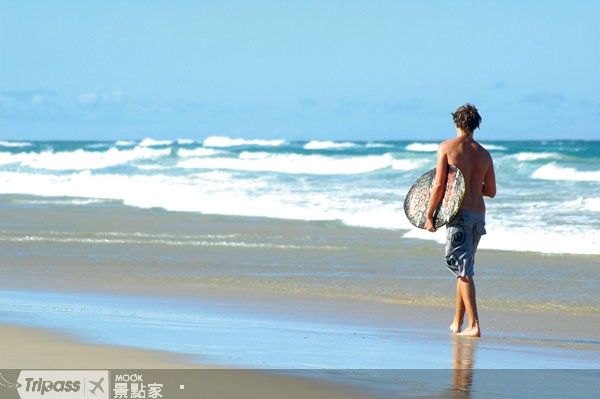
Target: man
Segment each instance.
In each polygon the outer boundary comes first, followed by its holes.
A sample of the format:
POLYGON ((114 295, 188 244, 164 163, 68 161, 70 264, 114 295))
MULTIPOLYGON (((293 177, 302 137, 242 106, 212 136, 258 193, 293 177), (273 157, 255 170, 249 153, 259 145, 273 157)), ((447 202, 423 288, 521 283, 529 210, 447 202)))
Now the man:
POLYGON ((481 118, 475 106, 467 103, 452 114, 457 134, 456 138, 445 141, 439 145, 437 156, 436 174, 427 214, 426 230, 436 232, 433 217, 434 211, 444 194, 448 165, 453 165, 460 169, 465 179, 465 194, 460 210, 447 226, 446 257, 447 266, 457 278, 455 317, 449 329, 455 334, 476 337, 481 336, 477 310, 474 278, 474 257, 481 235, 485 234, 485 209, 484 196, 493 198, 497 191, 492 157, 473 137, 474 130, 480 126, 481 118), (466 329, 461 331, 466 310, 469 322, 466 329))

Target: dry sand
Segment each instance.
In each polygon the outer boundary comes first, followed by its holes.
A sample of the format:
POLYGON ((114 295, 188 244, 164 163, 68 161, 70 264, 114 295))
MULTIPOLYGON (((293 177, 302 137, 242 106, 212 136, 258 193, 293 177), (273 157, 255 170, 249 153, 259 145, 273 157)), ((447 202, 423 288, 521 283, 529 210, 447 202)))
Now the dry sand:
POLYGON ((140 350, 110 346, 85 344, 65 335, 43 330, 16 326, 0 325, 0 340, 3 344, 0 360, 0 369, 25 369, 29 370, 58 369, 72 370, 81 369, 138 369, 142 370, 153 369, 203 369, 204 371, 192 374, 193 382, 188 377, 186 395, 195 394, 203 397, 220 398, 245 398, 249 399, 288 398, 368 398, 369 396, 352 392, 349 386, 302 378, 285 376, 250 370, 229 369, 190 363, 188 357, 158 351, 140 350), (197 393, 192 389, 195 384, 197 393))

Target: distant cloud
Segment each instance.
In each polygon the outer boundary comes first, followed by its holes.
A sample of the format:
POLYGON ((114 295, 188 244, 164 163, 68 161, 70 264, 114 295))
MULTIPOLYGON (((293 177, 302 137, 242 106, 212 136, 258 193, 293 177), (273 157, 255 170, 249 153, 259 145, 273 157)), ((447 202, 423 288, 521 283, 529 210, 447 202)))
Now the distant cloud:
POLYGON ((54 113, 58 106, 57 101, 58 97, 56 93, 50 90, 42 89, 35 90, 13 91, 0 91, 0 117, 9 120, 14 118, 30 120, 39 119, 40 115, 48 114, 54 113))
POLYGON ((78 102, 82 104, 92 104, 96 103, 97 99, 97 94, 95 93, 82 93, 78 98, 78 102))
POLYGON ((318 105, 318 101, 316 99, 312 98, 302 98, 297 101, 302 109, 312 109, 318 105))
POLYGON ((561 93, 555 92, 540 91, 536 91, 524 96, 522 99, 523 102, 544 107, 555 108, 564 104, 567 100, 565 95, 561 93))
POLYGON ((422 100, 413 98, 408 99, 386 99, 378 101, 373 104, 373 110, 376 112, 388 113, 397 114, 401 114, 407 112, 414 112, 422 110, 425 108, 422 100))
POLYGON ((40 104, 46 100, 55 97, 56 93, 50 90, 42 89, 35 89, 37 90, 15 91, 0 91, 0 105, 7 106, 19 104, 40 104))
POLYGON ((117 104, 121 102, 124 97, 124 93, 119 90, 114 91, 98 93, 94 92, 88 92, 80 94, 77 99, 80 104, 86 105, 109 104, 117 104))
POLYGON ((507 88, 507 84, 504 82, 500 81, 494 84, 489 88, 492 90, 499 90, 507 88))
POLYGON ((383 98, 385 99, 374 100, 350 99, 343 99, 337 102, 335 109, 338 113, 345 114, 353 114, 361 112, 368 114, 374 114, 403 115, 407 113, 413 113, 423 111, 426 109, 424 103, 421 99, 415 98, 400 99, 394 98, 383 98))

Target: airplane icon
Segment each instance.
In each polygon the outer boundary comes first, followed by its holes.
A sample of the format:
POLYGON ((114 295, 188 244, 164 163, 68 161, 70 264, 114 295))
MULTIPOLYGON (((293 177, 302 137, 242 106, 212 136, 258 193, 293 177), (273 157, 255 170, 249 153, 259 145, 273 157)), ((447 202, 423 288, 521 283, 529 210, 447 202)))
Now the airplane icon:
POLYGON ((20 388, 22 385, 20 383, 16 382, 13 383, 8 381, 3 377, 1 373, 0 374, 0 386, 8 388, 20 388))
POLYGON ((98 382, 90 381, 92 380, 88 381, 94 386, 94 388, 89 390, 94 396, 96 391, 98 388, 103 394, 104 392, 104 391, 101 385, 104 380, 104 378, 101 378, 98 382))

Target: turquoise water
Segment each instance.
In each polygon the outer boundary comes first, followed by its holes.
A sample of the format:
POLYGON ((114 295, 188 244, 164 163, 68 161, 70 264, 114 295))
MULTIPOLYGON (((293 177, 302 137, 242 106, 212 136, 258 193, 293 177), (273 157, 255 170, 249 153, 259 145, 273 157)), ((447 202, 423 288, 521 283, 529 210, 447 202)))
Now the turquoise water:
MULTIPOLYGON (((443 241, 443 233, 431 234, 412 228, 404 216, 402 206, 405 195, 414 180, 434 165, 437 143, 414 141, 348 141, 344 142, 265 140, 246 140, 221 137, 210 137, 201 142, 190 140, 162 141, 155 140, 100 142, 0 142, 0 194, 23 194, 45 197, 32 199, 32 203, 60 201, 84 206, 103 201, 115 201, 141 208, 157 207, 173 211, 190 211, 211 214, 254 216, 306 220, 334 220, 350 225, 399 230, 406 237, 443 241)), ((482 248, 555 253, 600 254, 600 141, 537 141, 487 142, 481 142, 494 157, 498 186, 498 197, 488 201, 488 237, 480 243, 482 248)))

